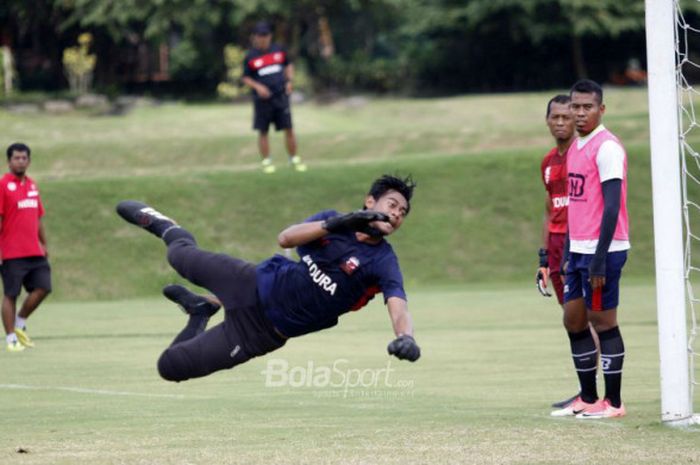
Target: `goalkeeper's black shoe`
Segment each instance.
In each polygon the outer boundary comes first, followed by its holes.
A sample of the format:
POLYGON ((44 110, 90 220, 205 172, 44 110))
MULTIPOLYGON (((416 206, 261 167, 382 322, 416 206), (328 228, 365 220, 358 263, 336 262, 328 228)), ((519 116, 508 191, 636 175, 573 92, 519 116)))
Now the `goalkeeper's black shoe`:
POLYGON ((194 293, 190 291, 182 285, 174 284, 163 287, 163 295, 168 299, 177 304, 187 315, 199 315, 209 317, 213 316, 221 307, 218 303, 213 302, 202 296, 194 293))
POLYGON ((175 221, 142 202, 131 200, 126 200, 119 203, 116 208, 117 212, 125 221, 143 228, 160 238, 162 238, 166 232, 174 228, 180 228, 175 221))
POLYGON ((564 400, 551 404, 552 409, 553 408, 562 409, 568 406, 572 403, 579 397, 580 393, 578 393, 573 396, 564 400))

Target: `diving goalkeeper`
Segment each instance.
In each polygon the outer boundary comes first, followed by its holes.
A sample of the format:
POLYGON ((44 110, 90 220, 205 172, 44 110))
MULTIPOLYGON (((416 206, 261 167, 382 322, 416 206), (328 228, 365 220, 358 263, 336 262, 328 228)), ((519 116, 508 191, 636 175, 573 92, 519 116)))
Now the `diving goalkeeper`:
POLYGON ((410 177, 403 179, 386 175, 374 181, 364 201, 364 209, 342 215, 332 210, 323 211, 285 229, 278 236, 279 245, 285 248, 296 247, 301 260, 295 262, 277 254, 257 265, 223 254, 217 254, 199 249, 192 234, 167 217, 144 203, 129 200, 118 203, 117 212, 126 221, 139 226, 163 240, 167 246, 167 258, 171 266, 187 280, 210 291, 217 299, 208 299, 192 293, 182 286, 172 285, 164 289, 165 296, 180 304, 189 315, 188 323, 159 358, 158 371, 164 379, 177 382, 204 376, 219 370, 230 368, 282 347, 288 339, 334 326, 341 314, 361 309, 379 292, 383 293, 396 338, 388 344, 388 353, 400 359, 414 361, 420 357, 420 349, 413 337, 413 326, 407 303, 397 257, 385 237, 399 229, 410 210, 410 202, 415 185, 410 177), (219 304, 224 307, 225 317, 221 323, 205 331, 208 320, 219 308, 219 304))

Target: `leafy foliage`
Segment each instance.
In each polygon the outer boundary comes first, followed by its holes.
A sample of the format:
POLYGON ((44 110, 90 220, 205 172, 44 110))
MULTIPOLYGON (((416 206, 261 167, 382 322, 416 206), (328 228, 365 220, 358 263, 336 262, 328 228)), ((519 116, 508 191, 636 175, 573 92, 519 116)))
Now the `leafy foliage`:
POLYGON ((218 94, 223 97, 230 98, 239 96, 241 92, 240 80, 242 76, 242 65, 245 55, 245 51, 239 47, 229 44, 224 48, 224 57, 226 68, 226 79, 218 85, 217 90, 218 94))
POLYGON ((92 41, 92 36, 88 33, 83 33, 78 38, 78 45, 64 49, 63 54, 63 61, 64 67, 68 76, 71 91, 81 93, 86 93, 90 87, 96 62, 96 56, 89 53, 90 44, 92 41))
POLYGON ((394 91, 409 88, 419 91, 492 90, 563 86, 582 74, 602 81, 630 58, 644 59, 644 3, 637 0, 533 0, 526 2, 518 0, 302 0, 292 2, 274 0, 38 0, 31 2, 7 0, 0 5, 0 26, 10 31, 16 42, 39 44, 45 54, 60 67, 60 50, 74 41, 80 30, 93 32, 98 58, 97 79, 108 85, 114 78, 110 63, 131 46, 167 44, 170 51, 170 76, 174 81, 203 83, 212 89, 227 76, 224 47, 229 43, 246 49, 252 23, 265 18, 275 26, 275 39, 287 45, 291 52, 304 60, 317 87, 356 88, 377 91, 394 91))

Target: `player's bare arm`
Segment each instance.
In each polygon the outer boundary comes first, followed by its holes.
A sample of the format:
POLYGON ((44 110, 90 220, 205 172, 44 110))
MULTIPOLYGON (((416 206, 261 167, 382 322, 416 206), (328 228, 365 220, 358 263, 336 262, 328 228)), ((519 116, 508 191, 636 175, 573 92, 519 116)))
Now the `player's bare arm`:
POLYGON ((242 79, 243 84, 252 89, 258 94, 261 98, 266 99, 270 97, 271 93, 268 87, 263 84, 256 81, 248 76, 244 76, 242 79))
POLYGON ((542 248, 547 248, 548 244, 549 230, 549 219, 551 214, 552 208, 552 202, 549 194, 545 194, 545 212, 543 217, 542 234, 542 248))
POLYGON ((284 70, 286 83, 285 84, 285 90, 287 95, 291 95, 293 88, 293 80, 295 71, 294 69, 294 65, 290 63, 286 66, 284 70))
POLYGON ((45 230, 43 223, 43 222, 40 218, 39 223, 38 235, 39 241, 44 250, 45 254, 46 258, 47 257, 49 256, 45 230))
POLYGON ((327 234, 329 232, 323 228, 324 221, 314 221, 314 222, 295 224, 290 226, 278 234, 278 244, 283 248, 292 248, 311 242, 320 238, 327 234))
POLYGON ((549 219, 552 208, 551 201, 549 194, 545 194, 545 213, 543 217, 542 234, 542 243, 539 254, 540 254, 540 262, 536 274, 536 282, 538 286, 538 289, 543 296, 551 296, 551 293, 547 290, 550 271, 548 267, 546 253, 548 245, 549 229, 549 219), (542 251, 545 251, 543 256, 542 251))
POLYGON ((383 213, 372 210, 358 210, 358 211, 336 216, 323 221, 317 221, 292 225, 283 231, 278 236, 278 242, 281 247, 286 248, 294 247, 308 243, 318 239, 328 233, 346 230, 354 231, 366 234, 370 236, 379 236, 390 233, 376 229, 377 224, 382 222, 389 223, 389 216, 383 213))
POLYGON ((409 312, 406 300, 396 297, 390 297, 387 301, 387 307, 391 320, 394 332, 397 337, 404 335, 413 336, 413 324, 411 316, 409 312))
POLYGON ((387 305, 392 324, 396 337, 388 346, 387 350, 390 355, 393 355, 402 360, 407 360, 413 362, 420 358, 421 353, 420 348, 416 343, 413 334, 413 326, 412 319, 408 310, 406 300, 398 297, 390 297, 387 301, 387 305))

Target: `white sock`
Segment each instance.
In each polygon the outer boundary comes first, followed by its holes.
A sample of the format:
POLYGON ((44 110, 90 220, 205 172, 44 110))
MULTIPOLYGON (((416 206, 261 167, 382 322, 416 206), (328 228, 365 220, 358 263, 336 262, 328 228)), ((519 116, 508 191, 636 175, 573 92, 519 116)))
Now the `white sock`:
POLYGON ((26 319, 18 316, 16 316, 15 319, 15 328, 19 328, 23 330, 26 328, 26 319))
POLYGON ((9 334, 6 337, 7 344, 12 344, 18 342, 16 334, 14 332, 9 334))

